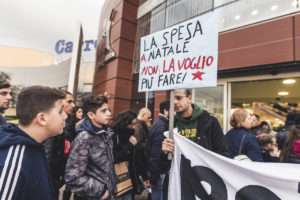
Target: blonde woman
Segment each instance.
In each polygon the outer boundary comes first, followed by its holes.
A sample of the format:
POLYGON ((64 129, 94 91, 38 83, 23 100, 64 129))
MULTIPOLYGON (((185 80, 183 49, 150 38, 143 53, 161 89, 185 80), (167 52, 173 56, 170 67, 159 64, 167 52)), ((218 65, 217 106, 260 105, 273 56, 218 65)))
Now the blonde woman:
POLYGON ((230 153, 230 156, 233 158, 238 155, 239 155, 239 151, 241 147, 241 154, 247 155, 252 161, 262 162, 263 161, 261 151, 258 142, 257 138, 252 134, 248 131, 251 127, 251 122, 252 122, 251 118, 250 113, 244 109, 238 109, 232 114, 231 118, 230 123, 233 128, 225 135, 228 145, 230 153))

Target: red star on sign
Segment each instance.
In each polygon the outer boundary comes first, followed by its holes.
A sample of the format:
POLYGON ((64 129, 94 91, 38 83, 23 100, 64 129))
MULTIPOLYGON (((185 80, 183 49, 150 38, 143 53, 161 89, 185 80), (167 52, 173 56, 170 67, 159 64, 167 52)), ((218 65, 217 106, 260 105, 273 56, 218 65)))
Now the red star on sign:
POLYGON ((202 80, 202 75, 206 73, 198 71, 196 73, 192 73, 193 77, 194 76, 192 80, 194 80, 198 78, 200 80, 202 80))

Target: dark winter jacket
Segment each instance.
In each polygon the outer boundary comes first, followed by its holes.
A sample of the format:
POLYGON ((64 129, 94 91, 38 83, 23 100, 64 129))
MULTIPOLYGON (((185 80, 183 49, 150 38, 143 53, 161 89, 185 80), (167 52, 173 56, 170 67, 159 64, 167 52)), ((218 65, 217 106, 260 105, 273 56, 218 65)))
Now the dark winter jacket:
POLYGON ((72 122, 68 117, 65 122, 65 126, 62 134, 49 138, 44 142, 45 149, 53 181, 54 186, 56 190, 61 187, 64 183, 64 178, 63 180, 65 170, 66 162, 65 156, 64 154, 66 135, 68 135, 72 130, 72 122))
POLYGON ((75 127, 76 123, 80 120, 72 120, 71 118, 67 118, 66 121, 65 127, 64 129, 65 139, 69 141, 71 144, 73 140, 74 140, 77 135, 76 129, 75 127))
MULTIPOLYGON (((203 110, 197 119, 197 129, 196 136, 194 140, 194 142, 207 149, 224 156, 229 157, 229 152, 228 148, 227 143, 222 130, 217 119, 213 116, 208 113, 207 111, 203 110)), ((183 119, 178 115, 176 115, 175 127, 178 127, 178 123, 182 123, 183 119)), ((193 109, 197 109, 198 106, 192 103, 193 109)))
POLYGON ((162 174, 166 173, 169 168, 169 163, 171 163, 167 160, 167 156, 162 152, 162 141, 163 141, 165 137, 163 133, 169 129, 169 122, 167 118, 163 115, 159 114, 158 118, 155 120, 151 127, 148 138, 147 139, 147 148, 146 153, 147 151, 147 157, 148 169, 150 176, 149 175, 150 184, 155 185, 159 179, 160 178, 160 174, 162 174))
POLYGON ((132 136, 134 136, 134 130, 132 129, 125 128, 121 128, 119 129, 115 129, 113 130, 115 134, 113 136, 113 149, 114 161, 115 163, 119 163, 125 161, 132 161, 133 157, 134 145, 131 145, 133 144, 129 142, 129 138, 132 136))
POLYGON ((241 142, 243 135, 246 134, 245 138, 242 145, 242 151, 241 153, 248 156, 252 161, 263 162, 263 160, 261 152, 257 138, 245 128, 241 127, 242 128, 232 129, 225 135, 229 147, 230 153, 231 158, 232 158, 238 155, 241 142))
POLYGON ((0 195, 2 199, 25 200, 54 200, 54 193, 49 169, 43 145, 37 142, 15 125, 8 123, 0 127, 0 168, 1 174, 0 195))
POLYGON ((0 114, 0 126, 6 123, 6 119, 0 114))
POLYGON ((110 195, 108 199, 112 199, 112 195, 114 191, 116 179, 114 168, 113 153, 112 154, 113 143, 112 138, 113 132, 108 131, 106 127, 101 129, 93 125, 87 117, 79 126, 77 130, 79 134, 72 143, 71 148, 66 167, 65 180, 68 188, 78 196, 91 200, 99 200, 104 195, 106 190, 108 190, 110 195))
POLYGON ((147 169, 146 150, 146 148, 147 138, 149 134, 149 130, 147 125, 144 121, 140 120, 137 119, 134 131, 134 134, 137 140, 137 144, 135 146, 135 155, 134 157, 137 168, 137 173, 142 176, 142 177, 144 181, 148 180, 147 169))
POLYGON ((137 192, 137 194, 142 192, 140 187, 142 184, 139 178, 139 176, 137 168, 139 167, 136 163, 134 158, 135 154, 135 150, 133 145, 130 143, 129 138, 134 135, 134 131, 133 129, 123 128, 115 128, 114 130, 115 134, 113 136, 113 149, 114 159, 115 163, 119 163, 124 161, 128 161, 129 165, 128 167, 130 177, 133 185, 133 189, 136 194, 137 192))
POLYGON ((286 125, 284 126, 279 128, 277 133, 276 136, 276 140, 278 144, 278 148, 281 150, 287 137, 289 133, 289 128, 290 130, 291 125, 286 125))

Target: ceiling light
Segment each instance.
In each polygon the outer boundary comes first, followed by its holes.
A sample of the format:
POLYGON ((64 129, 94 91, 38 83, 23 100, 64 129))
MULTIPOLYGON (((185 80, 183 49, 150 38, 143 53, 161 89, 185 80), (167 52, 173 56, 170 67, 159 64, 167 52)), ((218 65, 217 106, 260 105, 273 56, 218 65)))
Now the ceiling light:
POLYGON ((278 6, 277 5, 273 5, 271 8, 272 12, 273 11, 277 10, 278 6))
POLYGON ((258 12, 258 10, 253 10, 252 13, 252 15, 256 15, 258 12))
POLYGON ((288 92, 282 91, 283 92, 278 92, 278 95, 283 96, 285 96, 289 94, 288 92))
POLYGON ((294 79, 285 79, 287 80, 283 80, 283 84, 292 84, 296 82, 294 79))
POLYGON ((235 20, 239 20, 240 19, 240 15, 236 15, 234 18, 235 20))

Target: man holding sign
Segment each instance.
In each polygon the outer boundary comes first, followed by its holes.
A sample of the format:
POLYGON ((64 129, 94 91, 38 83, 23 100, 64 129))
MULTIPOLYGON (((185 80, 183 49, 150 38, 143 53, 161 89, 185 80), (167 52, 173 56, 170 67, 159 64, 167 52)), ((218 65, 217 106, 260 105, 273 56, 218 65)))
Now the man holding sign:
MULTIPOLYGON (((203 110, 195 104, 191 104, 191 92, 187 89, 180 89, 174 91, 174 104, 176 113, 175 118, 175 125, 178 129, 178 133, 205 148, 221 155, 228 157, 229 153, 228 147, 222 130, 216 118, 210 115, 207 111, 203 110)), ((162 146, 162 150, 166 153, 174 151, 174 140, 166 138, 163 142, 162 146)))

